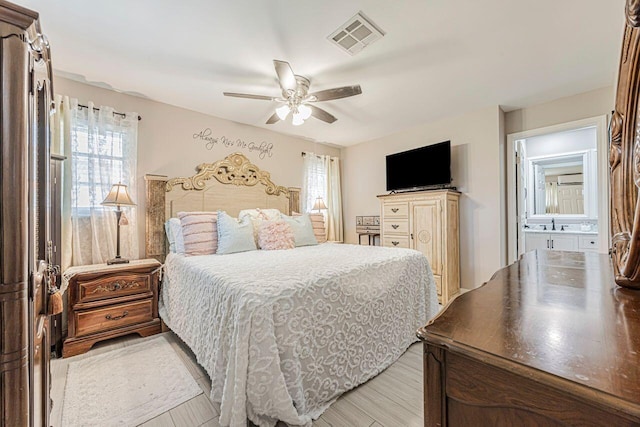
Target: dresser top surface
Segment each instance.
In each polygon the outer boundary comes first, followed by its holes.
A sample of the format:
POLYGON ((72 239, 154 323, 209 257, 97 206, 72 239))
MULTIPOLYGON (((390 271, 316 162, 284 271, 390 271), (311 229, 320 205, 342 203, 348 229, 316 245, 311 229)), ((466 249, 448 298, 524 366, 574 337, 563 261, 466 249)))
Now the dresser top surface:
POLYGON ((420 330, 420 334, 427 342, 461 348, 473 353, 496 356, 498 360, 504 360, 547 373, 622 399, 640 406, 640 292, 618 287, 614 281, 609 257, 603 254, 553 251, 535 251, 525 254, 521 260, 498 271, 490 281, 483 286, 458 297, 432 322, 420 330))

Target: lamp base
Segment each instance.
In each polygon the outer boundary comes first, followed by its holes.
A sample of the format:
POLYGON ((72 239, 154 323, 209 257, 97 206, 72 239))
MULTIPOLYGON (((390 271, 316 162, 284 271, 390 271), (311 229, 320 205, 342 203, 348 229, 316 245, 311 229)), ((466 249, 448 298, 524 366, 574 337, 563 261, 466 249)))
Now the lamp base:
POLYGON ((129 263, 129 260, 124 258, 116 257, 116 258, 108 260, 107 263, 109 265, 116 264, 120 264, 129 263))

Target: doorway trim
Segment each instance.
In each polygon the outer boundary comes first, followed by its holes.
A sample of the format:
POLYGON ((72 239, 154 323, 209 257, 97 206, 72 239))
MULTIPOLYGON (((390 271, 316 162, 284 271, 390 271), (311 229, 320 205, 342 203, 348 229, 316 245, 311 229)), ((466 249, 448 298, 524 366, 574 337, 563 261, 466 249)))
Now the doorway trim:
POLYGON ((607 254, 610 247, 609 228, 609 181, 608 142, 607 131, 608 114, 545 127, 520 132, 507 135, 507 251, 508 265, 518 260, 518 237, 516 173, 516 156, 515 143, 519 140, 547 134, 569 131, 592 126, 596 127, 598 202, 598 252, 607 254))

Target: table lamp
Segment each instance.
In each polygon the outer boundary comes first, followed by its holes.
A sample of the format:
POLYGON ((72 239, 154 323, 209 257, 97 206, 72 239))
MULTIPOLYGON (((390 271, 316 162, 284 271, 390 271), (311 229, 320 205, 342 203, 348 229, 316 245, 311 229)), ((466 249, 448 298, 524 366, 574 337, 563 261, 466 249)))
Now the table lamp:
POLYGON ((321 210, 326 210, 327 208, 322 197, 317 197, 313 206, 312 210, 317 210, 319 214, 321 210))
POLYGON ((116 246, 117 248, 116 257, 107 261, 107 265, 116 264, 129 263, 129 259, 125 259, 120 256, 120 223, 122 212, 120 208, 122 206, 135 206, 135 204, 132 200, 128 192, 126 185, 119 183, 113 185, 110 191, 101 204, 104 206, 116 206, 117 230, 117 242, 116 246))

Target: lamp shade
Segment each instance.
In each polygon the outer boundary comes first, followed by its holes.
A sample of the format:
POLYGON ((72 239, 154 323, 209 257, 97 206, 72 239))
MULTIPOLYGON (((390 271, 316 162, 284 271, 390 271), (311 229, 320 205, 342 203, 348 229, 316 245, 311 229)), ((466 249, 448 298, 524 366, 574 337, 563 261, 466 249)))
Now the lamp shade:
POLYGON ((101 204, 105 206, 136 206, 128 192, 127 186, 123 184, 118 183, 113 185, 110 191, 106 197, 101 204))
POLYGON ((313 207, 312 210, 323 210, 327 209, 327 206, 326 206, 322 197, 317 197, 313 207))

